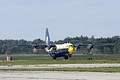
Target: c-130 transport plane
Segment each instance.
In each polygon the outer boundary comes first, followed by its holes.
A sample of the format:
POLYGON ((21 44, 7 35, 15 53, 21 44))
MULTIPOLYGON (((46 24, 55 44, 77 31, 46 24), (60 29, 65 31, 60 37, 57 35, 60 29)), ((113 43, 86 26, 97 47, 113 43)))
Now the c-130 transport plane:
MULTIPOLYGON (((58 44, 50 44, 50 38, 48 28, 46 28, 45 37, 45 44, 20 44, 16 46, 23 46, 31 48, 34 50, 38 49, 38 48, 42 49, 46 49, 44 50, 49 54, 50 54, 51 57, 55 60, 56 60, 56 58, 60 57, 64 57, 65 60, 69 59, 72 55, 73 54, 74 54, 77 49, 81 46, 87 46, 90 51, 93 47, 94 46, 96 45, 92 44, 74 44, 70 43, 58 44)), ((114 45, 112 44, 105 44, 108 45, 114 45)))

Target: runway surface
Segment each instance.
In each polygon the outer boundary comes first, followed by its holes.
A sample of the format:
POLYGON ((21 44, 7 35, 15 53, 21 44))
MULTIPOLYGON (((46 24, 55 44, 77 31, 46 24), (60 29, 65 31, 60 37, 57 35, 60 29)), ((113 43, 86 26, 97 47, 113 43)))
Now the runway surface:
MULTIPOLYGON (((0 71, 0 80, 120 80, 120 73, 111 73, 95 72, 71 72, 55 71, 0 71)), ((7 64, 9 65, 1 66, 0 65, 0 69, 13 69, 17 68, 15 69, 20 68, 32 68, 30 69, 35 68, 79 68, 77 67, 82 68, 87 68, 102 67, 120 67, 120 64, 48 64, 32 65, 15 65, 7 64)))
POLYGON ((82 68, 88 68, 101 67, 120 67, 120 64, 109 64, 105 63, 107 64, 47 64, 33 65, 13 65, 9 64, 4 66, 0 66, 0 69, 9 69, 22 68, 32 68, 30 69, 35 68, 79 68, 77 67, 82 68))
POLYGON ((12 65, 10 64, 3 66, 0 65, 0 69, 11 69, 14 68, 12 69, 19 68, 79 68, 77 67, 82 68, 88 68, 101 67, 120 67, 120 64, 111 64, 105 63, 107 64, 46 64, 32 65, 12 65))
POLYGON ((61 72, 55 71, 13 71, 1 72, 0 70, 0 80, 120 80, 120 73, 108 73, 92 72, 65 72, 59 71, 61 72))

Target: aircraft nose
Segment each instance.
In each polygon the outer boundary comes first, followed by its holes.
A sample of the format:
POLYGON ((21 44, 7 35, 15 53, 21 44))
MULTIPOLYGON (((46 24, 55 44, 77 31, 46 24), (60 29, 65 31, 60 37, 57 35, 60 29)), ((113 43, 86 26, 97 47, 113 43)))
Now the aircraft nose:
POLYGON ((69 46, 68 51, 70 54, 73 54, 75 50, 73 46, 69 46))

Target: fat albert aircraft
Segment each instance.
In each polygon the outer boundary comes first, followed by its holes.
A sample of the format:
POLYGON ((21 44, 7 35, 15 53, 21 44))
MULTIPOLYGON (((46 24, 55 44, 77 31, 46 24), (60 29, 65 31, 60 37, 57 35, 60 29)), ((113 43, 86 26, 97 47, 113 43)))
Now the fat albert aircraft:
POLYGON ((22 46, 29 47, 33 49, 33 51, 39 48, 41 49, 45 49, 45 50, 49 55, 50 53, 50 55, 54 60, 58 57, 64 57, 66 61, 68 59, 69 59, 80 46, 87 46, 90 51, 93 47, 94 46, 96 45, 92 44, 73 44, 69 43, 59 44, 50 44, 50 38, 48 30, 48 28, 46 28, 45 39, 45 44, 21 44, 17 46, 22 46))

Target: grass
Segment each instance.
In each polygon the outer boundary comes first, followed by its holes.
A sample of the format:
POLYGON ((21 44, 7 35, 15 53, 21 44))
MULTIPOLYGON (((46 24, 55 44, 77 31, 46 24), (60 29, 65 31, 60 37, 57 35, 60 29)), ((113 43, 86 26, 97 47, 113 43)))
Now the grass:
MULTIPOLYGON (((6 56, 4 55, 0 55, 0 65, 10 65, 8 64, 13 65, 29 65, 44 64, 87 64, 102 63, 119 63, 120 65, 120 56, 119 54, 115 54, 107 55, 109 54, 95 55, 83 55, 75 54, 68 60, 64 60, 64 58, 57 58, 57 60, 52 60, 52 58, 48 55, 50 54, 12 54, 9 56, 12 56, 13 60, 11 61, 6 61, 6 56), (89 58, 91 58, 92 56, 92 60, 89 60, 89 58)), ((70 71, 85 72, 120 72, 120 68, 118 67, 106 67, 102 68, 45 68, 29 69, 25 68, 19 69, 20 68, 14 69, 0 69, 0 71, 70 71)))
POLYGON ((69 61, 61 60, 56 61, 50 60, 22 60, 24 61, 20 60, 22 61, 2 61, 1 60, 0 65, 6 65, 10 64, 15 65, 29 65, 42 64, 88 64, 101 63, 120 63, 120 60, 67 60, 69 61))
MULTIPOLYGON (((95 55, 97 54, 91 55, 87 55, 73 54, 71 58, 71 60, 87 60, 92 57, 94 61, 95 60, 120 60, 120 54, 99 54, 95 55)), ((12 56, 14 60, 52 60, 52 59, 49 54, 11 54, 8 56, 12 56)), ((4 55, 0 55, 0 60, 6 60, 6 56, 4 55)), ((60 60, 64 58, 62 58, 57 58, 57 60, 60 60)))
POLYGON ((103 67, 99 68, 39 68, 35 69, 37 68, 32 69, 28 68, 21 68, 17 69, 19 68, 15 69, 0 69, 2 71, 64 71, 77 72, 111 72, 109 73, 114 72, 120 72, 120 67, 107 67, 101 68, 103 67))
POLYGON ((6 65, 10 64, 15 65, 27 65, 42 64, 86 64, 101 63, 120 63, 120 55, 115 54, 113 55, 103 54, 105 55, 91 55, 93 56, 89 55, 91 56, 87 55, 83 55, 75 54, 68 60, 64 60, 64 58, 56 58, 58 59, 54 61, 49 55, 50 54, 13 54, 9 56, 12 56, 13 60, 11 61, 6 61, 6 56, 4 55, 0 55, 0 65, 6 65), (89 57, 92 57, 92 60, 89 60, 89 57))

